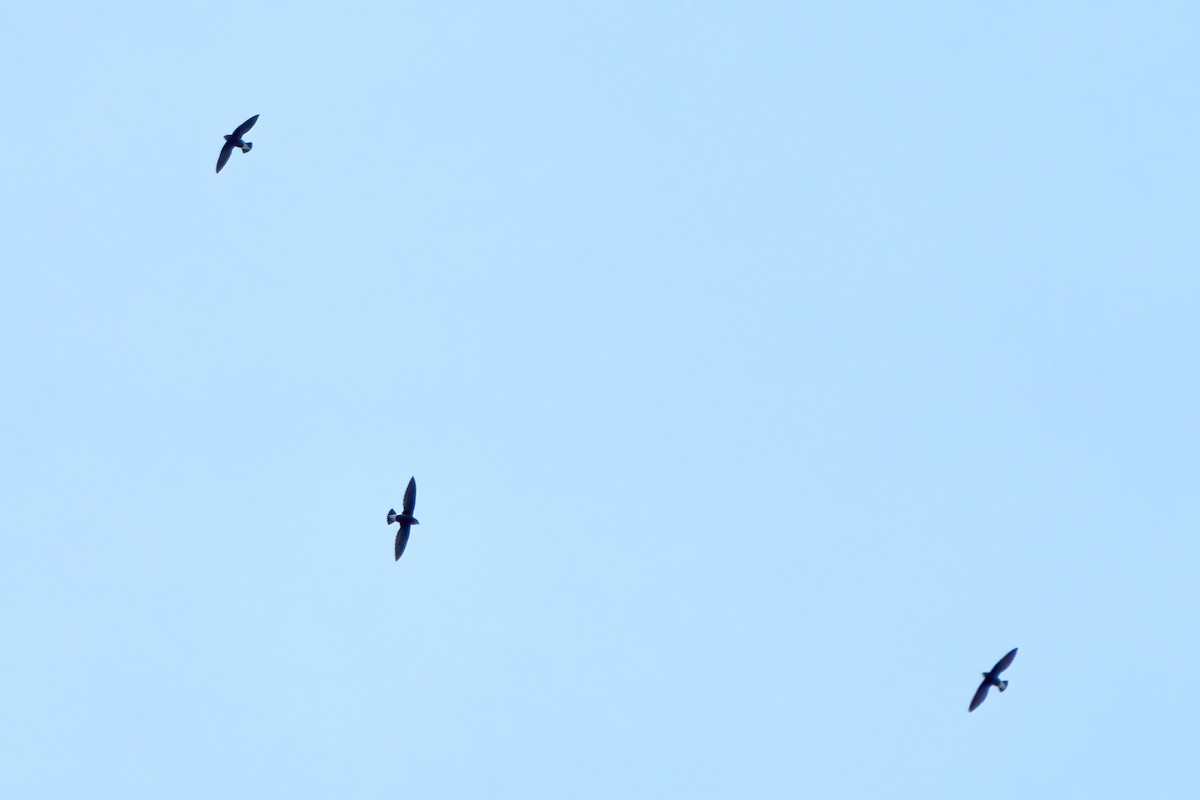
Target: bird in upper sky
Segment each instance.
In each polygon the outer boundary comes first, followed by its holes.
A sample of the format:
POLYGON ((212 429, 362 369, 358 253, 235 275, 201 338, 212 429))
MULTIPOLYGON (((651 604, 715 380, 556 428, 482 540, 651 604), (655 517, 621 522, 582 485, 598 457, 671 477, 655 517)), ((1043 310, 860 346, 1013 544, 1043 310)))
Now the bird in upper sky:
POLYGON ((969 712, 973 712, 986 699, 990 686, 996 686, 1001 693, 1007 688, 1008 680, 999 680, 999 675, 1011 665, 1017 653, 1017 648, 1014 648, 998 661, 989 672, 982 673, 983 679, 972 698, 969 708, 969 712))
POLYGON ((237 127, 232 134, 224 136, 225 142, 221 149, 216 168, 218 174, 230 158, 233 147, 238 147, 245 153, 250 152, 253 143, 243 141, 243 137, 255 124, 259 115, 256 114, 237 127))
POLYGON ((394 509, 390 509, 387 515, 387 522, 390 526, 393 522, 400 524, 395 543, 395 559, 398 561, 404 551, 409 538, 411 526, 419 524, 418 520, 412 516, 415 507, 416 491, 415 477, 411 477, 404 495, 402 511, 399 515, 394 509))

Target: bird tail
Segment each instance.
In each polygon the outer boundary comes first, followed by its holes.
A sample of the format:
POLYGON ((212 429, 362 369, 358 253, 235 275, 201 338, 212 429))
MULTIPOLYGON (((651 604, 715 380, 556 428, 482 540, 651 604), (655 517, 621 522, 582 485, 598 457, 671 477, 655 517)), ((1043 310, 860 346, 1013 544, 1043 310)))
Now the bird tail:
POLYGON ((1003 693, 1007 687, 1009 682, 1006 680, 1001 680, 998 685, 998 690, 1003 693))
POLYGON ((395 522, 397 516, 394 509, 390 509, 387 515, 387 522, 389 525, 395 522))
POLYGON ((246 142, 241 148, 243 153, 248 153, 252 148, 252 142, 246 142))

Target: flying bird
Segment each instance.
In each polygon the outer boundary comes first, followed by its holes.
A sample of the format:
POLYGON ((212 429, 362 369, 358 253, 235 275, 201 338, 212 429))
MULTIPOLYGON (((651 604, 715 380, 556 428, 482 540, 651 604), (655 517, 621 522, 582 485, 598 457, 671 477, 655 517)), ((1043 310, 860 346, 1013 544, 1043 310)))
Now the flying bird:
POLYGON ((983 673, 983 680, 973 696, 969 708, 969 712, 973 712, 986 699, 990 686, 996 686, 1001 693, 1007 688, 1008 680, 999 680, 999 675, 1011 665, 1017 653, 1017 648, 1014 648, 998 661, 989 672, 983 673))
POLYGON ((255 124, 259 115, 256 114, 237 127, 232 134, 224 136, 225 142, 221 149, 216 168, 218 174, 230 158, 233 147, 238 147, 245 153, 250 152, 253 143, 243 141, 243 137, 255 124))
POLYGON ((395 543, 395 559, 398 561, 404 551, 409 538, 411 526, 419 524, 418 520, 412 516, 415 507, 416 491, 415 476, 409 482, 405 492, 403 503, 402 512, 398 515, 394 509, 390 509, 387 515, 387 522, 390 526, 393 522, 400 524, 395 543))

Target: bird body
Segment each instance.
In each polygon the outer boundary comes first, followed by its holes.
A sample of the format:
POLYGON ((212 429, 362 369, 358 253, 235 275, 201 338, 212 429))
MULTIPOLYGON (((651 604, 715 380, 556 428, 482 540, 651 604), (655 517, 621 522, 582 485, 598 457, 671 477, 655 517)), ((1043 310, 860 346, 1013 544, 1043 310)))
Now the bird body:
POLYGON ((1017 648, 1014 648, 995 664, 989 672, 982 673, 983 679, 976 691, 969 706, 969 712, 973 712, 986 699, 989 689, 994 685, 1001 693, 1008 687, 1008 681, 999 679, 999 675, 1011 665, 1017 653, 1017 648))
POLYGON ((221 149, 216 167, 216 173, 220 172, 227 162, 234 147, 239 148, 244 154, 252 150, 252 143, 243 140, 244 135, 253 127, 257 120, 259 115, 254 115, 236 128, 232 134, 224 136, 225 142, 221 149))
POLYGON ((395 542, 395 559, 398 561, 404 551, 408 541, 412 525, 418 525, 419 521, 412 515, 415 508, 416 489, 415 477, 410 479, 406 489, 401 513, 397 514, 395 509, 390 509, 387 515, 387 524, 398 523, 399 529, 395 542))

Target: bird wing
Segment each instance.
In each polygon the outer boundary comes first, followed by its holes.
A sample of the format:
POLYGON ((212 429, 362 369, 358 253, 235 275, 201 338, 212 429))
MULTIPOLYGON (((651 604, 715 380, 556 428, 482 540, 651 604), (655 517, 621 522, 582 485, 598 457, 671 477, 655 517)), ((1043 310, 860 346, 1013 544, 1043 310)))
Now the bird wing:
POLYGON ((969 712, 973 712, 986 698, 991 684, 989 680, 985 679, 980 685, 976 691, 971 701, 969 708, 969 712))
POLYGON ((395 542, 395 559, 398 561, 405 549, 408 542, 411 529, 411 525, 402 524, 397 534, 395 542))
POLYGON ((992 676, 997 676, 1002 672, 1009 667, 1015 658, 1017 652, 1017 648, 1014 648, 999 661, 996 663, 991 672, 992 676))
POLYGON ((414 512, 416 496, 416 490, 415 477, 409 479, 410 481, 406 489, 403 502, 403 513, 410 515, 414 512))
POLYGON ((253 127, 257 120, 259 115, 256 114, 241 124, 234 130, 233 135, 235 139, 240 139, 253 127))
POLYGON ((218 174, 227 162, 234 146, 231 139, 222 146, 216 167, 216 171, 218 174))

